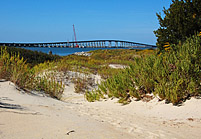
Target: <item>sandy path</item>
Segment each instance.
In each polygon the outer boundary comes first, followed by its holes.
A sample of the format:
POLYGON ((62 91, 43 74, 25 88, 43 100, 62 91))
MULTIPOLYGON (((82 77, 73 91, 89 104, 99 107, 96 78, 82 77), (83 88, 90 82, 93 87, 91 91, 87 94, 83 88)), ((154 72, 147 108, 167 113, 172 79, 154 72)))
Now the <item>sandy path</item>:
MULTIPOLYGON (((143 114, 143 108, 139 111, 135 108, 135 105, 131 104, 134 107, 126 106, 119 106, 119 104, 115 104, 116 99, 115 101, 110 101, 102 103, 103 102, 96 102, 92 105, 93 104, 84 105, 80 105, 80 109, 76 109, 78 110, 82 113, 88 114, 89 115, 95 119, 99 121, 103 121, 109 123, 114 126, 114 128, 120 129, 125 132, 129 133, 135 137, 144 138, 195 138, 199 138, 201 137, 200 133, 201 129, 201 119, 199 118, 194 118, 194 121, 190 121, 185 119, 171 118, 170 119, 163 117, 158 116, 157 114, 153 114, 153 115, 147 113, 143 114)), ((148 111, 149 108, 145 109, 144 110, 148 111)), ((166 114, 169 115, 168 111, 166 114)), ((136 107, 138 107, 137 104, 136 107)))
POLYGON ((170 104, 164 104, 164 102, 158 102, 154 100, 148 103, 142 102, 133 102, 130 104, 122 107, 121 104, 116 103, 116 99, 91 103, 87 102, 82 95, 73 93, 73 84, 65 88, 63 99, 64 102, 47 97, 33 95, 23 94, 16 90, 14 86, 9 84, 9 82, 0 82, 0 138, 5 139, 14 138, 22 138, 47 139, 80 138, 106 138, 110 139, 112 138, 116 139, 121 138, 171 138, 201 138, 201 99, 192 99, 184 104, 184 106, 178 107, 173 106, 170 104))
MULTIPOLYGON (((183 106, 178 107, 171 104, 165 104, 165 101, 159 102, 155 99, 147 103, 140 101, 133 101, 131 104, 123 106, 121 104, 117 103, 117 99, 110 100, 104 100, 99 102, 95 102, 91 103, 86 101, 83 97, 83 95, 73 93, 73 86, 70 86, 64 94, 64 101, 74 104, 78 104, 75 110, 81 113, 81 115, 88 115, 94 119, 101 122, 108 123, 113 126, 113 128, 126 132, 133 136, 135 138, 168 138, 166 139, 173 138, 194 138, 201 139, 201 99, 196 99, 192 98, 192 99, 184 103, 183 106)), ((74 109, 73 105, 71 108, 74 109)))
POLYGON ((81 115, 73 109, 76 108, 76 104, 62 102, 48 97, 43 97, 25 94, 20 93, 16 90, 14 86, 10 85, 9 86, 9 82, 1 82, 0 85, 0 138, 3 139, 53 139, 76 138, 74 139, 81 138, 85 139, 92 138, 115 138, 132 138, 129 134, 119 130, 114 129, 110 124, 99 122, 87 115, 81 115))

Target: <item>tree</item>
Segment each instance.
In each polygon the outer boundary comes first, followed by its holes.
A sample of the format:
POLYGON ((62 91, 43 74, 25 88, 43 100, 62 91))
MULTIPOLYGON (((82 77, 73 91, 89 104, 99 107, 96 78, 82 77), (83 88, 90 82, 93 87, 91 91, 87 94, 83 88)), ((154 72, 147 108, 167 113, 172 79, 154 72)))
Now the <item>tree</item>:
POLYGON ((163 50, 164 48, 163 46, 168 43, 169 44, 178 44, 179 42, 183 43, 186 39, 186 38, 196 34, 196 33, 201 32, 201 0, 172 0, 172 4, 171 4, 169 9, 168 9, 163 8, 164 18, 160 15, 162 14, 160 13, 155 14, 157 15, 159 21, 160 27, 155 31, 154 32, 157 38, 157 45, 160 50, 163 50))

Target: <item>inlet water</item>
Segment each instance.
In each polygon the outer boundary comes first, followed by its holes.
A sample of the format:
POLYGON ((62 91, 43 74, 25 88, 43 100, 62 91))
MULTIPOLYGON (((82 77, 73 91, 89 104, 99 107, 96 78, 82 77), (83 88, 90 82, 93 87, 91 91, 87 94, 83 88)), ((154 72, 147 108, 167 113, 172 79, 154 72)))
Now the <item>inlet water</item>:
MULTIPOLYGON (((44 47, 21 47, 19 48, 29 49, 27 50, 37 51, 45 53, 50 53, 48 52, 52 51, 52 54, 60 55, 61 56, 65 56, 73 54, 76 52, 86 52, 96 50, 102 49, 100 50, 111 49, 129 49, 127 48, 60 48, 50 47, 52 48, 44 47)), ((147 49, 150 47, 144 47, 142 48, 135 48, 138 49, 147 49)))

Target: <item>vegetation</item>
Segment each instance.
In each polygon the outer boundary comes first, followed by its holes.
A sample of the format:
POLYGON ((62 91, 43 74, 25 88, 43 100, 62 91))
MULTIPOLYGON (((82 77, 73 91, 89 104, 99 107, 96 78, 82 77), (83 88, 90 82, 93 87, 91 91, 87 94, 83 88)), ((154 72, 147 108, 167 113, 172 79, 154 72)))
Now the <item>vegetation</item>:
MULTIPOLYGON (((112 63, 117 64, 129 65, 135 58, 145 54, 149 54, 153 53, 153 50, 147 50, 142 52, 141 50, 101 50, 93 51, 91 57, 83 56, 72 55, 68 56, 62 58, 58 56, 53 56, 38 52, 35 52, 19 48, 7 47, 1 47, 0 68, 0 79, 5 79, 14 82, 18 87, 27 91, 30 90, 42 91, 48 94, 53 97, 60 99, 63 91, 64 91, 64 86, 61 79, 58 83, 57 73, 61 72, 65 73, 69 71, 81 72, 85 74, 92 73, 99 74, 105 79, 106 79, 122 71, 122 69, 111 69, 108 65, 112 63)), ((89 89, 88 85, 92 87, 94 86, 92 79, 86 78, 82 78, 78 77, 74 78, 75 88, 77 93, 85 93, 85 91, 89 89)))
POLYGON ((137 100, 143 100, 147 101, 152 98, 152 94, 159 97, 161 100, 165 100, 174 104, 179 104, 187 99, 192 96, 196 96, 201 95, 201 58, 201 38, 197 36, 185 40, 187 41, 182 45, 174 45, 174 49, 170 49, 169 52, 160 55, 160 56, 156 54, 135 59, 133 64, 130 65, 130 67, 118 74, 110 78, 103 82, 99 86, 99 90, 101 90, 101 94, 99 91, 91 92, 86 92, 86 96, 87 100, 94 101, 98 98, 96 94, 104 95, 108 95, 108 97, 115 97, 119 98, 119 102, 121 102, 125 104, 129 102, 131 97, 137 98, 137 100))
MULTIPOLYGON (((19 54, 19 57, 24 59, 26 63, 30 65, 32 67, 40 63, 43 63, 47 61, 55 61, 61 58, 60 56, 54 55, 49 55, 41 52, 28 50, 26 49, 20 48, 10 47, 6 47, 7 52, 11 55, 14 54, 19 54)), ((5 49, 4 45, 3 47, 2 45, 0 48, 5 49)))
POLYGON ((85 96, 85 98, 88 100, 86 101, 93 102, 96 100, 101 100, 99 99, 104 98, 104 96, 101 92, 100 90, 96 90, 94 91, 93 91, 89 92, 91 91, 86 91, 85 96))
POLYGON ((119 98, 119 103, 128 104, 131 100, 131 98, 136 98, 136 100, 140 100, 147 101, 151 100, 154 96, 169 103, 170 102, 176 105, 181 103, 193 96, 201 96, 201 27, 201 0, 172 0, 169 10, 164 8, 164 19, 161 14, 156 13, 160 24, 160 28, 154 32, 158 38, 157 41, 158 50, 149 49, 147 50, 130 50, 126 49, 110 50, 98 50, 90 52, 92 56, 84 56, 72 55, 63 57, 36 52, 23 49, 6 47, 1 47, 0 58, 0 79, 5 79, 13 82, 20 88, 26 90, 31 90, 42 91, 60 100, 65 87, 62 79, 58 79, 58 74, 62 72, 65 76, 70 71, 77 73, 86 75, 93 74, 100 74, 103 80, 94 91, 88 91, 95 86, 93 81, 87 76, 77 76, 73 78, 66 77, 74 83, 76 93, 85 93, 85 98, 91 102, 107 97, 105 96, 119 98), (119 64, 128 68, 123 69, 114 69, 110 67, 110 64, 119 64), (193 34, 200 33, 197 35, 193 34))
POLYGON ((19 54, 13 54, 11 55, 8 53, 6 48, 4 49, 1 48, 0 63, 0 78, 3 79, 9 80, 13 82, 19 86, 21 88, 29 88, 33 84, 33 80, 34 76, 33 72, 28 66, 25 62, 23 58, 20 58, 19 54))
POLYGON ((85 93, 85 92, 88 88, 87 79, 86 78, 76 77, 78 78, 74 78, 73 82, 75 86, 74 89, 75 87, 75 92, 78 93, 85 93))
MULTIPOLYGON (((51 76, 51 74, 46 74, 43 76, 39 76, 39 73, 36 73, 34 69, 30 67, 30 64, 27 64, 23 57, 21 59, 19 53, 17 54, 12 51, 8 52, 7 47, 3 48, 2 46, 0 56, 0 79, 3 79, 11 81, 16 84, 19 88, 27 91, 28 90, 36 90, 43 91, 51 96, 56 98, 59 99, 61 98, 61 95, 64 90, 64 85, 63 87, 62 83, 63 82, 59 83, 55 80, 54 76, 51 76)), ((22 52, 24 50, 18 50, 22 52)), ((13 49, 16 50, 18 49, 13 49)))
POLYGON ((21 88, 31 90, 42 91, 60 100, 63 90, 64 92, 64 84, 62 80, 58 80, 58 73, 64 73, 65 76, 70 71, 84 75, 87 76, 77 76, 72 79, 68 78, 67 80, 72 80, 75 85, 75 91, 78 93, 84 93, 87 100, 91 102, 107 97, 118 97, 120 103, 127 104, 131 101, 131 97, 137 100, 149 101, 155 96, 167 102, 170 102, 176 105, 181 103, 192 96, 201 96, 201 91, 200 81, 201 73, 201 39, 198 35, 187 39, 184 44, 171 44, 171 49, 167 49, 165 53, 157 54, 158 50, 130 50, 126 49, 116 50, 99 50, 90 52, 92 56, 84 56, 72 55, 56 59, 55 61, 43 60, 47 62, 37 62, 38 64, 33 66, 18 54, 11 52, 9 54, 7 49, 1 49, 0 66, 0 78, 12 81, 21 88), (104 79, 95 90, 90 91, 94 86, 91 79, 86 75, 90 75, 92 73, 101 75, 102 79, 104 79), (112 69, 108 64, 120 64, 126 66, 126 69, 112 69))
MULTIPOLYGON (((161 15, 161 13, 157 13, 157 15, 159 22, 160 26, 158 30, 154 31, 155 34, 158 39, 157 40, 157 45, 160 50, 164 50, 164 45, 173 44, 179 44, 179 42, 183 43, 187 38, 192 36, 196 34, 201 31, 201 1, 199 0, 172 0, 172 5, 171 3, 170 8, 166 9, 164 8, 163 13, 164 11, 164 19, 161 15)), ((173 48, 176 45, 172 45, 173 48)))
POLYGON ((45 75, 41 77, 37 77, 35 80, 35 90, 38 91, 43 91, 48 94, 52 97, 59 99, 61 99, 62 95, 63 92, 65 87, 62 83, 63 82, 58 83, 60 82, 57 82, 55 76, 54 76, 51 74, 45 74, 45 75))
POLYGON ((106 79, 118 73, 123 69, 113 69, 109 67, 109 64, 119 64, 127 66, 129 66, 129 64, 133 63, 135 58, 138 57, 145 55, 149 55, 154 53, 154 50, 150 49, 142 51, 143 50, 138 50, 132 49, 134 50, 123 49, 119 49, 117 50, 98 50, 89 52, 93 54, 89 57, 85 56, 81 56, 73 55, 67 56, 60 60, 55 63, 57 68, 56 70, 64 72, 69 71, 73 71, 85 73, 90 73, 97 74, 101 75, 102 78, 106 79))

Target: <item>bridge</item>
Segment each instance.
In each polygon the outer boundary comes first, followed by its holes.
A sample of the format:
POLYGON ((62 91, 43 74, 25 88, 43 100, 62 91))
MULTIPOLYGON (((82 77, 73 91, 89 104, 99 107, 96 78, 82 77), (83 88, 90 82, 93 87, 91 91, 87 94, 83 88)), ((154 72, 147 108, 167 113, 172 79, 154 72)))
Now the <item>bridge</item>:
POLYGON ((90 41, 80 41, 74 42, 76 41, 70 42, 60 42, 42 43, 0 43, 0 46, 17 47, 57 47, 72 48, 76 48, 78 46, 80 48, 138 48, 142 47, 149 48, 153 48, 157 47, 155 45, 151 45, 142 43, 138 43, 129 41, 113 40, 94 40, 90 41))

